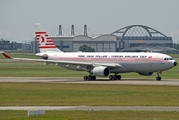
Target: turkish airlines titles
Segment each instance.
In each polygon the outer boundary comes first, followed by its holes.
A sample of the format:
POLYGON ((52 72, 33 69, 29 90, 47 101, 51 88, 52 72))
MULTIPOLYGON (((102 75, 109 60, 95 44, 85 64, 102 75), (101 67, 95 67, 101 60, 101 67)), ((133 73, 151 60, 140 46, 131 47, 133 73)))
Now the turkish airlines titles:
MULTIPOLYGON (((81 58, 82 57, 89 57, 102 58, 147 58, 147 56, 145 55, 79 55, 77 56, 81 58)), ((151 56, 150 57, 151 59, 151 56)))

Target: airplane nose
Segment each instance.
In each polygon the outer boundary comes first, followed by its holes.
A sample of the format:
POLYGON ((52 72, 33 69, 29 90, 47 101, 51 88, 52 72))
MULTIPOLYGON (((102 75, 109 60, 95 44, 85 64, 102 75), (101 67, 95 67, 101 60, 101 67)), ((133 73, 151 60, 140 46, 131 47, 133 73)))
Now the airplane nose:
POLYGON ((178 65, 177 64, 177 62, 174 62, 174 66, 178 65))

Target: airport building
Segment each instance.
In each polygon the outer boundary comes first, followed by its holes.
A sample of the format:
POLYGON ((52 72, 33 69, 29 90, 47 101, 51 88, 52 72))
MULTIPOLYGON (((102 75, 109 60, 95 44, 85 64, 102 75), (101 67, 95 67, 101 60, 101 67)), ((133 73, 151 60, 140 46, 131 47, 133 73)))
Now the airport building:
MULTIPOLYGON (((75 52, 79 51, 79 47, 83 45, 85 45, 89 46, 95 50, 97 52, 109 52, 130 51, 135 51, 145 49, 152 49, 152 51, 163 52, 165 53, 165 50, 173 50, 172 46, 173 42, 172 37, 167 36, 160 32, 150 27, 149 27, 142 25, 133 25, 121 28, 109 34, 100 35, 100 34, 96 35, 92 34, 92 35, 88 34, 87 27, 87 25, 84 25, 84 34, 78 35, 75 34, 74 25, 71 26, 71 34, 62 34, 62 28, 60 24, 58 31, 58 35, 50 35, 50 37, 57 47, 61 50, 65 52, 75 52)), ((33 52, 39 52, 36 41, 35 39, 33 46, 33 52)))

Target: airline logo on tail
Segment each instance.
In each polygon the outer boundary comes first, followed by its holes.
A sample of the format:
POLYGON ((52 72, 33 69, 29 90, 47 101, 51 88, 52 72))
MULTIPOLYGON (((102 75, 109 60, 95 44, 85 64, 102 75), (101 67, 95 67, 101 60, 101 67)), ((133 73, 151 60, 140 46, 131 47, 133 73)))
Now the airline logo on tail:
POLYGON ((39 49, 41 53, 45 53, 50 51, 51 52, 63 52, 59 50, 55 45, 46 32, 41 26, 39 23, 35 23, 34 26, 34 28, 36 36, 36 41, 37 39, 39 49))
POLYGON ((45 32, 36 32, 36 40, 37 38, 39 48, 56 48, 56 47, 51 39, 49 38, 47 33, 45 32))

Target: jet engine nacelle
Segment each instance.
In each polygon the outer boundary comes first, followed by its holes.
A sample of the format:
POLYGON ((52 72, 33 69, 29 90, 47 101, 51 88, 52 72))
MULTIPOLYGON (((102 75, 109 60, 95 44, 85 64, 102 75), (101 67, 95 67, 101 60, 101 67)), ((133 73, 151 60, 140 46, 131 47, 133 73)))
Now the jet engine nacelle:
POLYGON ((107 76, 111 73, 110 72, 109 68, 101 66, 97 66, 99 67, 95 67, 91 70, 91 74, 92 73, 97 76, 101 76, 102 77, 107 76))
POLYGON ((142 72, 138 73, 138 74, 146 76, 149 76, 153 74, 153 72, 142 72))
POLYGON ((43 59, 47 60, 48 59, 48 55, 46 54, 45 54, 41 56, 43 59))
POLYGON ((43 59, 47 60, 48 58, 48 54, 41 53, 37 53, 36 56, 38 56, 42 58, 43 59))

